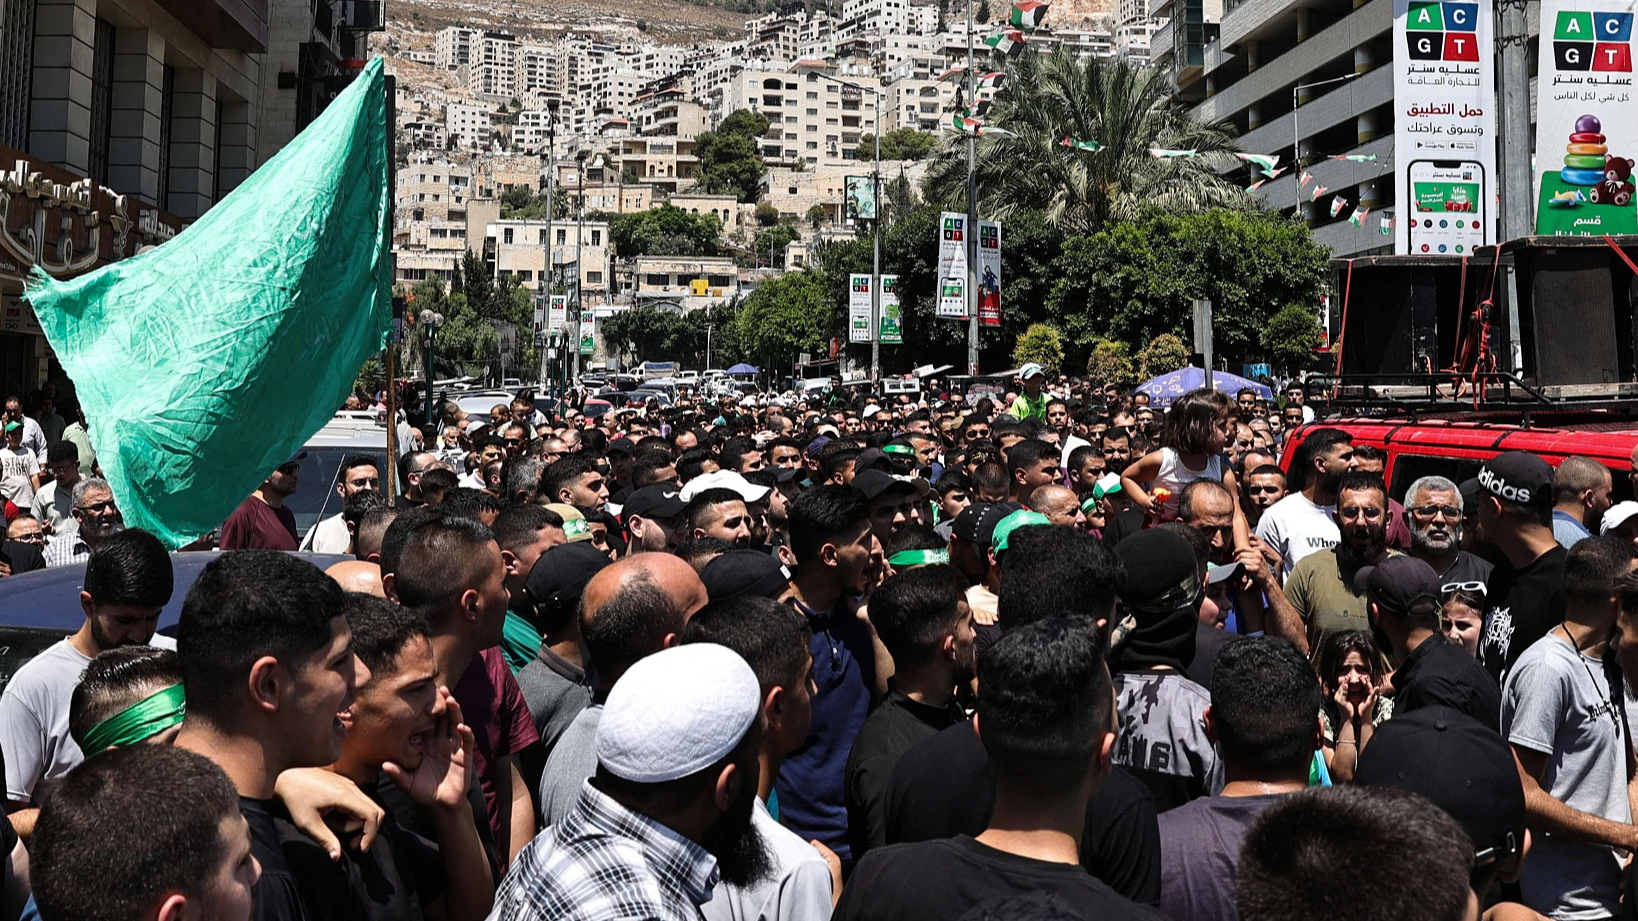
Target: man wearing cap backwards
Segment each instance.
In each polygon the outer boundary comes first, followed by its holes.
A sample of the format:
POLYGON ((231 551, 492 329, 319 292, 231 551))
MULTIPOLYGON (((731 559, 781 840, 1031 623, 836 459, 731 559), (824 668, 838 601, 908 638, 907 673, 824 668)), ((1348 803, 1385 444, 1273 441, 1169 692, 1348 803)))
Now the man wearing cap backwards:
POLYGON ((1009 503, 999 504, 975 503, 970 505, 955 518, 951 530, 950 561, 968 581, 967 601, 977 619, 984 623, 994 623, 997 615, 997 599, 1002 575, 991 550, 993 534, 996 524, 1020 507, 1009 503))
POLYGON ((762 699, 757 676, 744 660, 723 646, 701 643, 662 651, 632 665, 609 695, 595 740, 596 773, 582 784, 578 798, 561 819, 524 849, 500 886, 492 918, 498 921, 604 921, 619 917, 696 921, 720 881, 742 886, 755 883, 771 869, 771 859, 753 818, 758 786, 762 699))
POLYGON ((967 719, 955 696, 956 687, 970 683, 976 673, 975 635, 972 614, 965 600, 965 582, 951 566, 923 566, 888 578, 871 598, 870 615, 881 641, 893 658, 895 670, 887 697, 871 712, 854 741, 847 761, 846 788, 849 834, 855 861, 868 849, 886 844, 885 800, 892 772, 901 754, 919 742, 967 719))
POLYGON ((1221 750, 1226 782, 1219 794, 1194 800, 1158 816, 1162 870, 1161 907, 1170 917, 1192 921, 1233 921, 1237 917, 1234 900, 1235 875, 1241 843, 1257 815, 1286 795, 1305 789, 1321 737, 1321 725, 1315 715, 1321 707, 1320 690, 1307 659, 1290 643, 1278 637, 1251 637, 1224 648, 1212 674, 1211 705, 1204 713, 1206 729, 1221 750))
MULTIPOLYGON (((1495 731, 1460 711, 1434 705, 1410 714, 1396 710, 1393 718, 1378 726, 1371 744, 1360 756, 1356 786, 1397 788, 1420 794, 1460 824, 1472 843, 1474 856, 1469 885, 1482 902, 1496 882, 1516 882, 1532 842, 1523 790, 1511 750, 1495 731)), ((1491 918, 1536 917, 1518 903, 1494 903, 1485 914, 1491 918)))
POLYGON ((1086 803, 1101 790, 1112 769, 1116 721, 1099 628, 1087 618, 1050 618, 1012 631, 978 661, 980 710, 973 726, 987 753, 995 785, 995 809, 987 828, 980 835, 884 846, 862 857, 837 904, 836 921, 901 921, 960 918, 976 906, 1035 893, 1049 893, 1067 906, 1061 918, 1159 918, 1159 912, 1126 900, 1081 867, 1080 843, 1086 823, 1086 803))
POLYGON ((1633 825, 1626 779, 1633 754, 1622 726, 1622 688, 1610 682, 1602 661, 1620 609, 1615 581, 1634 570, 1631 545, 1603 536, 1582 540, 1568 553, 1563 568, 1564 618, 1521 653, 1507 675, 1502 691, 1501 730, 1511 746, 1522 777, 1531 827, 1542 833, 1519 881, 1526 905, 1558 919, 1613 917, 1619 911, 1624 859, 1620 852, 1638 850, 1638 826, 1633 825))
POLYGON ((278 467, 238 506, 221 527, 219 546, 221 550, 266 549, 293 551, 298 548, 294 513, 283 504, 296 492, 299 484, 300 465, 298 458, 293 458, 278 467))
POLYGON ((1565 613, 1564 569, 1567 551, 1554 539, 1551 522, 1553 476, 1546 462, 1531 453, 1512 451, 1496 456, 1480 468, 1474 538, 1500 552, 1489 585, 1488 607, 1478 656, 1488 671, 1505 685, 1506 673, 1525 650, 1563 620, 1565 613))
POLYGON ((1011 404, 1009 413, 1020 420, 1031 418, 1045 421, 1048 396, 1043 391, 1046 380, 1045 370, 1041 365, 1031 362, 1023 365, 1020 369, 1023 391, 1011 404))
POLYGON ((592 704, 581 711, 563 733, 545 765, 539 788, 539 811, 546 824, 557 822, 573 808, 584 780, 596 771, 596 742, 605 701, 627 670, 644 658, 675 645, 686 621, 708 602, 705 588, 690 566, 674 555, 647 553, 624 559, 601 570, 585 584, 578 615, 581 638, 596 679, 592 704))
POLYGON ((753 821, 771 857, 771 872, 759 882, 747 886, 723 883, 700 911, 707 921, 824 921, 830 917, 834 903, 833 893, 840 888, 841 863, 827 847, 806 841, 779 823, 767 805, 779 767, 786 756, 806 743, 811 719, 811 701, 814 688, 809 632, 805 621, 789 608, 769 598, 744 596, 713 603, 690 620, 684 631, 683 644, 717 643, 742 656, 758 677, 762 704, 763 732, 758 754, 760 773, 753 821))
POLYGON ((1462 712, 1495 730, 1501 706, 1500 687, 1475 659, 1445 637, 1440 626, 1440 580, 1431 567, 1420 559, 1401 555, 1358 573, 1368 595, 1370 624, 1380 650, 1390 653, 1400 664, 1393 677, 1395 715, 1430 706, 1443 706, 1462 712))

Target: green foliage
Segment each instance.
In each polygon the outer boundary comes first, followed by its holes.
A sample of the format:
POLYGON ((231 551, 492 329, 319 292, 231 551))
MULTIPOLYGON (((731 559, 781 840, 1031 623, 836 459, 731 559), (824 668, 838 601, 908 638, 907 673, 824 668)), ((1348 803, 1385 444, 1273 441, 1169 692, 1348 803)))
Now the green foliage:
POLYGON ((1049 377, 1055 375, 1064 362, 1064 351, 1060 334, 1056 327, 1045 323, 1033 323, 1018 337, 1013 353, 1013 362, 1017 367, 1029 362, 1038 363, 1047 370, 1049 377))
POLYGON ((1314 307, 1292 302, 1283 307, 1270 318, 1261 335, 1261 345, 1275 369, 1294 374, 1309 367, 1315 361, 1314 350, 1322 343, 1322 332, 1314 307))
MULTIPOLYGON (((939 147, 937 135, 910 128, 899 128, 891 131, 881 137, 880 143, 881 149, 880 158, 884 160, 922 160, 934 154, 939 147)), ((875 134, 868 133, 861 135, 856 156, 862 161, 871 159, 873 155, 872 147, 877 141, 875 134)))
POLYGON ((820 204, 815 204, 809 208, 806 214, 807 219, 812 227, 817 230, 823 225, 826 220, 828 215, 824 206, 820 204))
POLYGON ((755 202, 765 168, 757 148, 756 139, 768 130, 769 122, 766 117, 746 108, 730 114, 714 130, 702 133, 697 137, 696 154, 699 159, 699 185, 704 191, 714 194, 734 194, 741 203, 755 202))
POLYGON ((1100 336, 1127 342, 1146 342, 1163 333, 1184 332, 1192 314, 1192 299, 1203 296, 1214 301, 1214 350, 1220 355, 1244 359, 1260 353, 1262 335, 1278 305, 1315 303, 1327 284, 1328 255, 1300 222, 1270 214, 1215 210, 1196 215, 1153 214, 1143 219, 1116 222, 1095 235, 1066 238, 1061 256, 1054 262, 1045 313, 1074 341, 1100 336))
MULTIPOLYGON (((505 220, 546 220, 548 213, 548 194, 543 190, 537 193, 522 187, 515 187, 506 191, 501 198, 501 218, 505 220)), ((566 217, 569 203, 567 195, 558 195, 552 203, 555 213, 552 218, 560 220, 566 217)))
POLYGON ((1188 365, 1191 353, 1180 337, 1171 333, 1163 333, 1152 340, 1139 351, 1137 358, 1140 377, 1145 380, 1180 369, 1188 365))
MULTIPOLYGON (((983 215, 1004 220, 1026 211, 1038 210, 1067 234, 1096 233, 1114 219, 1134 219, 1151 210, 1193 214, 1209 207, 1251 209, 1251 198, 1223 175, 1239 164, 1234 155, 1236 130, 1230 124, 1198 122, 1172 94, 1169 74, 1133 65, 1124 59, 1078 58, 1062 47, 1047 57, 1027 53, 1008 61, 1006 88, 998 94, 987 121, 1016 135, 977 138, 976 176, 983 215), (1092 153, 1059 145, 1064 136, 1100 142, 1104 149, 1092 153), (1149 153, 1151 147, 1198 150, 1196 157, 1159 159, 1149 153)), ((966 140, 958 136, 946 140, 924 183, 929 198, 950 206, 965 206, 966 140)))
POLYGON ((787 225, 777 225, 771 228, 758 232, 753 239, 753 263, 760 260, 764 265, 771 261, 777 262, 784 246, 793 241, 800 239, 800 234, 794 227, 787 225))
POLYGON ((635 24, 638 31, 644 33, 649 32, 649 25, 647 21, 643 19, 637 19, 635 24))
POLYGON ((841 305, 823 271, 803 270, 764 282, 742 303, 735 326, 740 347, 745 355, 758 359, 766 366, 787 368, 801 352, 820 353, 826 349, 829 338, 841 329, 841 305))
MULTIPOLYGON (((446 295, 442 280, 435 277, 417 284, 413 290, 414 299, 409 309, 418 318, 427 309, 445 316, 445 324, 437 332, 433 353, 436 363, 433 376, 481 372, 496 353, 498 334, 490 321, 478 313, 469 303, 467 294, 461 291, 446 295)), ((424 327, 418 323, 408 328, 416 363, 424 363, 427 335, 424 327)), ((480 284, 486 284, 487 275, 479 274, 480 284)))
POLYGON ((722 226, 717 216, 693 214, 669 204, 664 204, 658 208, 617 216, 611 224, 610 235, 620 256, 653 255, 703 256, 717 255, 717 240, 722 226))
POLYGON ((1126 343, 1118 341, 1105 339, 1097 342, 1094 346, 1087 364, 1087 373, 1093 382, 1099 385, 1112 382, 1124 388, 1136 383, 1136 369, 1130 354, 1130 350, 1126 343))
POLYGON ((732 306, 717 305, 707 309, 691 311, 685 314, 659 308, 638 308, 617 313, 600 324, 599 331, 605 342, 623 357, 633 362, 641 360, 676 360, 688 365, 701 366, 705 364, 709 330, 710 355, 712 363, 739 361, 740 353, 732 306))
POLYGON ((976 23, 987 23, 991 18, 991 12, 989 0, 980 0, 974 15, 974 19, 976 23))
POLYGON ((372 358, 365 361, 360 370, 354 385, 355 392, 371 395, 384 389, 385 383, 385 371, 379 358, 372 358))
POLYGON ((779 222, 779 213, 776 207, 767 201, 759 201, 753 213, 757 223, 764 227, 771 227, 779 222))

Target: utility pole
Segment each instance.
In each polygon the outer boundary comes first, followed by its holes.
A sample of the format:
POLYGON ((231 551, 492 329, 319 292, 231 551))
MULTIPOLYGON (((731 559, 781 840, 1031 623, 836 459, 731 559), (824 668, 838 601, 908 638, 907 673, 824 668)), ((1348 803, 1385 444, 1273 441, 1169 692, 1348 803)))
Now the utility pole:
POLYGON ((551 285, 555 275, 552 238, 554 210, 554 197, 553 192, 556 180, 555 141, 555 129, 558 107, 548 102, 548 145, 546 153, 547 174, 546 179, 545 259, 541 288, 546 299, 546 320, 543 338, 539 346, 540 358, 539 383, 544 386, 549 381, 549 349, 547 344, 552 340, 550 300, 552 294, 551 285))
MULTIPOLYGON (((967 155, 968 208, 965 226, 967 262, 966 298, 968 313, 968 373, 975 377, 979 372, 979 328, 977 250, 978 224, 976 190, 976 130, 967 129, 967 155)), ((967 0, 967 27, 966 102, 970 108, 975 104, 974 95, 976 91, 974 68, 974 25, 972 0, 967 0)))
MULTIPOLYGON (((1532 213, 1533 179, 1531 161, 1529 71, 1526 0, 1496 0, 1496 11, 1499 25, 1497 38, 1501 87, 1500 113, 1502 189, 1507 192, 1502 197, 1502 217, 1500 241, 1520 238, 1533 233, 1532 213)), ((1519 342, 1515 331, 1512 341, 1519 342)))
POLYGON ((872 254, 873 260, 871 290, 872 302, 871 347, 872 382, 881 381, 880 353, 881 339, 881 309, 880 228, 882 211, 880 165, 880 141, 883 124, 880 117, 880 85, 874 91, 875 131, 873 135, 874 154, 873 165, 873 202, 875 210, 872 232, 872 254))

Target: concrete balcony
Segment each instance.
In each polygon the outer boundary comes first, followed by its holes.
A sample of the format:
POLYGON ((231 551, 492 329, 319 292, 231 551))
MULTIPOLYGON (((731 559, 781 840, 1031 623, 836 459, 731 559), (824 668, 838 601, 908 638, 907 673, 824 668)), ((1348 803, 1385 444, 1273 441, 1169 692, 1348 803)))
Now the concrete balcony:
POLYGON ((1151 59, 1157 63, 1170 59, 1173 53, 1174 31, 1174 25, 1169 19, 1165 24, 1159 27, 1150 39, 1151 59))
MULTIPOLYGON (((1351 55, 1353 50, 1392 27, 1392 0, 1371 0, 1367 4, 1271 61, 1203 101, 1192 112, 1198 118, 1215 121, 1228 118, 1263 99, 1283 93, 1288 99, 1291 87, 1340 58, 1351 55)), ((1391 91, 1390 62, 1384 60, 1376 70, 1344 85, 1345 89, 1377 78, 1391 91)), ((1158 32, 1154 44, 1157 51, 1161 48, 1158 32)), ((1289 123, 1285 132, 1289 138, 1289 123)))
POLYGON ((269 33, 269 0, 157 0, 157 5, 174 17, 190 31, 201 37, 213 48, 232 49, 250 53, 266 53, 269 33))

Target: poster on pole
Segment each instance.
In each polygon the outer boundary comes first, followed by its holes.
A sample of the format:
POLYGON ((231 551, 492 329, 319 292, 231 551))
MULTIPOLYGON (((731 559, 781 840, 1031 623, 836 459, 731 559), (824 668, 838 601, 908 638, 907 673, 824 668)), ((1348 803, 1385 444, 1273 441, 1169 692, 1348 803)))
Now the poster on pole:
POLYGON ((902 326, 901 307, 897 290, 898 275, 882 275, 881 280, 881 300, 880 341, 884 344, 902 344, 902 326))
POLYGON ((871 279, 870 274, 851 274, 849 290, 849 342, 854 343, 867 343, 872 341, 871 332, 872 316, 871 279))
POLYGON ((546 328, 547 310, 547 295, 538 292, 533 298, 533 331, 537 333, 542 331, 546 328))
POLYGON ((979 319, 982 326, 999 326, 1001 322, 1001 228, 999 222, 978 221, 979 228, 978 255, 979 281, 979 319))
POLYGON ((567 295, 558 294, 549 296, 548 319, 548 331, 555 333, 563 328, 567 320, 567 295))
POLYGON ((877 197, 873 176, 846 176, 845 181, 845 217, 850 220, 876 220, 878 215, 877 197))
POLYGON ((592 356, 595 352, 595 315, 590 309, 582 312, 580 320, 580 336, 579 351, 582 356, 592 356))
POLYGON ((944 211, 941 215, 938 263, 936 316, 940 318, 968 320, 968 311, 966 294, 967 266, 966 235, 965 231, 966 215, 944 211))
POLYGON ((1400 198, 1400 219, 1394 226, 1395 254, 1469 255, 1478 247, 1497 242, 1496 192, 1494 22, 1492 0, 1394 0, 1394 62, 1396 121, 1393 161, 1400 198))
POLYGON ((1634 18, 1632 3, 1606 0, 1542 0, 1538 69, 1536 155, 1537 235, 1601 236, 1638 234, 1638 204, 1634 200, 1634 158, 1638 156, 1638 95, 1634 94, 1631 44, 1634 18))

